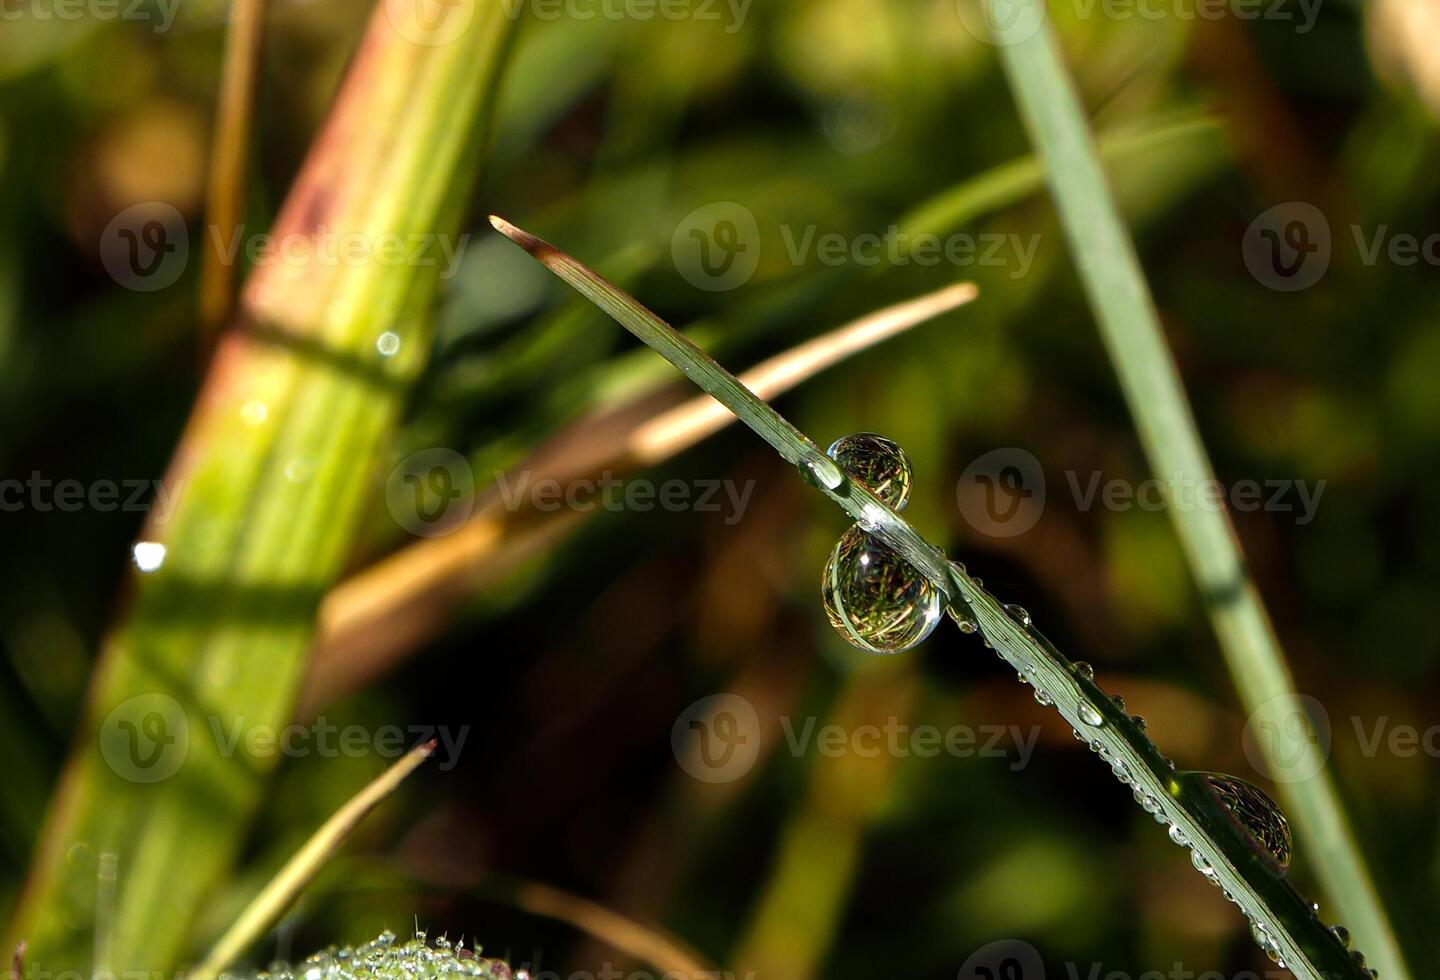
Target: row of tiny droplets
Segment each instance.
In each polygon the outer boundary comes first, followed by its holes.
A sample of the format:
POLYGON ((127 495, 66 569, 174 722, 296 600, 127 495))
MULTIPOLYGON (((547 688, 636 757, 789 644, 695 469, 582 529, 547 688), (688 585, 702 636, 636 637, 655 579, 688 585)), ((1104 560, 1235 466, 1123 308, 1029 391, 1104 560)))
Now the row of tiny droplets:
MULTIPOLYGON (((1191 860, 1196 869, 1212 884, 1221 887, 1216 869, 1177 824, 1170 821, 1160 800, 1144 789, 1132 774, 1127 763, 1109 752, 1099 738, 1088 738, 1077 728, 1071 732, 1109 765, 1116 778, 1131 789, 1136 802, 1161 825, 1168 827, 1168 835, 1175 844, 1191 849, 1191 860)), ((1222 888, 1225 899, 1237 905, 1250 921, 1252 937, 1269 958, 1283 969, 1288 969, 1278 941, 1258 918, 1245 908, 1229 890, 1222 888)), ((1030 669, 1019 669, 1016 674, 1021 683, 1035 686, 1034 699, 1044 707, 1054 707, 1054 698, 1039 686, 1030 669)), ((979 623, 968 613, 951 604, 949 613, 964 634, 979 633, 979 623)), ((1028 611, 1018 605, 1005 604, 1003 608, 1026 632, 1031 631, 1033 621, 1028 611)), ((1078 709, 1082 721, 1093 727, 1104 725, 1104 719, 1092 705, 1082 700, 1078 709)), ((1088 681, 1094 683, 1094 669, 1088 662, 1078 661, 1073 664, 1073 670, 1088 681)), ((1350 947, 1350 934, 1344 926, 1337 924, 1330 927, 1332 933, 1346 948, 1350 947)), ((1357 949, 1350 952, 1359 967, 1366 970, 1364 953, 1357 949)), ((1143 734, 1146 728, 1144 718, 1131 714, 1130 719, 1143 734)), ((1122 712, 1126 710, 1124 698, 1114 694, 1111 699, 1122 712)), ((951 562, 962 575, 966 571, 963 563, 951 562)), ((972 576, 976 588, 983 588, 983 580, 972 576)), ((1310 902, 1311 913, 1318 915, 1318 903, 1310 902)), ((1371 978, 1378 978, 1378 970, 1367 968, 1371 978)), ((988 649, 994 647, 982 634, 982 642, 988 649)), ((1174 771, 1174 762, 1166 756, 1166 761, 1174 771)))

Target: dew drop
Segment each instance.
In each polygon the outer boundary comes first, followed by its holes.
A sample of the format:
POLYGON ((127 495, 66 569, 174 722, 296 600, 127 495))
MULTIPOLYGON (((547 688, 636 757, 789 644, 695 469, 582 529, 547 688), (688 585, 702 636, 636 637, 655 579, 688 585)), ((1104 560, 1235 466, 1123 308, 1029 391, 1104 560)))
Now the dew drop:
POLYGON ((1126 703, 1124 698, 1118 694, 1110 696, 1112 703, 1122 712, 1126 712, 1126 703))
POLYGON ((868 652, 890 654, 911 649, 927 638, 938 624, 941 613, 941 596, 937 588, 898 554, 857 527, 852 527, 840 539, 826 564, 821 585, 822 600, 831 625, 851 644, 868 652))
POLYGON ((1034 697, 1036 702, 1045 707, 1049 707, 1054 704, 1054 700, 1047 692, 1042 689, 1037 687, 1034 692, 1034 697))
POLYGON ((849 476, 869 489, 893 510, 900 511, 907 504, 913 481, 913 469, 909 457, 898 443, 875 433, 862 432, 837 439, 827 450, 827 455, 849 476))
POLYGON ((1214 868, 1208 859, 1198 850, 1193 850, 1191 854, 1192 863, 1197 870, 1208 878, 1214 878, 1217 874, 1214 868))
POLYGON ((955 605, 947 606, 947 612, 963 634, 975 634, 978 630, 978 622, 967 612, 960 612, 955 605))
POLYGON ((1138 715, 1133 715, 1129 717, 1132 723, 1139 731, 1143 732, 1147 731, 1148 726, 1144 718, 1138 715))
POLYGON ((1030 614, 1024 607, 1014 604, 1007 604, 1003 607, 1009 615, 1027 629, 1032 625, 1032 619, 1030 614))
POLYGON ((1100 712, 1091 704, 1087 701, 1081 701, 1078 706, 1078 713, 1081 720, 1087 725, 1094 727, 1101 727, 1104 723, 1104 719, 1100 712))
POLYGON ((401 339, 398 334, 391 331, 386 331, 379 336, 376 341, 376 348, 382 356, 389 357, 397 353, 401 346, 401 339))
POLYGON ((1093 681, 1095 674, 1093 666, 1089 663, 1085 661, 1076 661, 1073 665, 1075 672, 1088 681, 1093 681))
POLYGON ((844 484, 845 478, 843 471, 828 458, 817 454, 806 458, 801 462, 800 469, 802 478, 810 485, 833 491, 838 489, 844 484))
POLYGON ((1330 927, 1330 931, 1340 943, 1348 949, 1351 943, 1351 936, 1347 928, 1342 925, 1337 924, 1330 927))
POLYGON ((160 569, 164 563, 167 553, 167 548, 163 543, 148 541, 141 541, 133 545, 132 552, 132 559, 135 566, 141 573, 151 573, 160 569))
POLYGON ((1172 842, 1183 847, 1188 847, 1190 843, 1188 836, 1178 824, 1173 824, 1169 830, 1169 836, 1172 842))
POLYGON ((1267 859, 1277 871, 1283 873, 1288 866, 1293 850, 1291 834, 1288 822, 1274 801, 1260 789, 1243 780, 1218 773, 1187 774, 1187 778, 1199 778, 1212 797, 1222 805, 1236 826, 1246 837, 1254 850, 1267 859))

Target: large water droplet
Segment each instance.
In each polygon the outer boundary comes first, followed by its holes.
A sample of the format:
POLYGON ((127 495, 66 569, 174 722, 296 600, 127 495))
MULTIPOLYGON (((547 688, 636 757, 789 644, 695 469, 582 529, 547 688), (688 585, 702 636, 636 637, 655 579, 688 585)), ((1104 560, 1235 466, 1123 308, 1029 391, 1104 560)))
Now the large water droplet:
POLYGON ((908 455, 899 444, 881 435, 867 432, 846 436, 836 440, 827 450, 827 454, 846 474, 866 487, 895 511, 903 510, 908 500, 913 480, 913 469, 908 455))
POLYGON ((1274 801, 1260 789, 1247 782, 1234 777, 1215 773, 1190 774, 1190 778, 1199 778, 1210 793, 1223 807, 1257 852, 1269 860, 1276 870, 1283 872, 1288 866, 1293 850, 1290 828, 1286 819, 1274 801))
POLYGON ((941 597, 938 589, 898 554, 857 527, 853 527, 839 541, 828 560, 821 582, 822 598, 830 624, 852 645, 869 652, 891 654, 911 649, 930 635, 941 617, 941 597))

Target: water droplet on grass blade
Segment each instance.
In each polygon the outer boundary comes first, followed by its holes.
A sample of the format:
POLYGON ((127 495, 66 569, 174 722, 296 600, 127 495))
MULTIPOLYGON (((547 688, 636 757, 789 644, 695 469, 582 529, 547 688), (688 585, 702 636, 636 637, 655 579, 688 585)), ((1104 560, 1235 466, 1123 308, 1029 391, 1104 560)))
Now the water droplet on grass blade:
POLYGON ((839 541, 826 564, 821 583, 822 598, 829 622, 846 641, 867 652, 890 654, 909 650, 931 635, 942 613, 939 589, 898 554, 857 527, 851 527, 839 541))
POLYGON ((1288 866, 1293 850, 1290 828, 1285 817, 1273 800, 1260 789, 1245 781, 1231 776, 1215 773, 1189 773, 1183 778, 1200 780, 1211 796, 1218 801, 1257 853, 1266 858, 1277 872, 1283 873, 1288 866))
POLYGON ((913 469, 908 455, 899 444, 881 435, 866 432, 842 437, 831 444, 826 453, 849 476, 866 487, 895 511, 903 510, 908 500, 913 480, 913 469))
POLYGON ((401 346, 401 339, 398 334, 391 331, 386 331, 379 336, 376 341, 376 349, 382 356, 389 357, 397 353, 401 346))
POLYGON ((1095 674, 1093 666, 1089 663, 1085 661, 1076 661, 1073 665, 1075 672, 1088 681, 1093 681, 1095 674))
POLYGON ((833 491, 837 490, 844 484, 845 476, 842 470, 829 458, 817 454, 806 458, 800 465, 801 477, 810 485, 833 491))
POLYGON ((1104 719, 1100 712, 1092 705, 1089 702, 1083 701, 1078 706, 1078 713, 1082 721, 1087 725, 1094 727, 1101 727, 1104 723, 1104 719))

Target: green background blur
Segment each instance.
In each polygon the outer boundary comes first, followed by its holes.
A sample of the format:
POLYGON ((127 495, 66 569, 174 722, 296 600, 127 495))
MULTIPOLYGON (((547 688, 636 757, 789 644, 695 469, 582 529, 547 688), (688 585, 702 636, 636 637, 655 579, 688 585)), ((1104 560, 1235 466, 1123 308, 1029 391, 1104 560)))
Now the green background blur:
MULTIPOLYGON (((735 428, 685 452, 647 477, 756 481, 744 513, 601 512, 470 600, 450 627, 378 684, 325 709, 333 724, 471 726, 456 768, 423 770, 364 829, 260 954, 286 956, 419 923, 550 971, 633 963, 506 898, 514 880, 543 881, 670 930, 717 962, 767 978, 951 977, 986 942, 1021 938, 1039 949, 1051 972, 1265 969, 1243 921, 1080 744, 977 642, 946 624, 917 652, 878 660, 850 651, 825 622, 815 586, 844 520, 750 433, 735 428), (1033 757, 837 758, 788 750, 779 720, 1040 727, 1033 757), (763 730, 760 760, 737 781, 707 786, 677 765, 671 726, 697 699, 731 690, 756 705, 763 730)), ((785 236, 880 233, 929 197, 1029 151, 991 47, 970 34, 951 0, 760 0, 738 21, 719 3, 712 18, 528 16, 514 52, 461 267, 441 298, 432 364, 377 479, 415 450, 442 445, 468 454, 482 480, 630 385, 668 370, 598 315, 531 330, 569 297, 483 217, 497 211, 593 264, 620 261, 638 297, 679 326, 704 320, 717 357, 735 370, 878 307, 966 277, 981 284, 981 300, 825 373, 778 403, 817 442, 868 429, 896 438, 915 460, 910 519, 1145 715, 1155 740, 1183 767, 1226 771, 1268 786, 1243 749, 1244 721, 1165 514, 1077 505, 1066 478, 1141 481, 1149 475, 1047 198, 1033 194, 964 225, 964 234, 1039 236, 1028 267, 794 262, 785 236), (1050 488, 1042 519, 1029 533, 999 538, 970 526, 956 495, 970 461, 1003 446, 1034 454, 1050 488), (737 289, 698 290, 676 266, 671 237, 697 207, 737 202, 757 218, 759 267, 737 289)), ((1096 130, 1146 132, 1180 112, 1206 111, 1221 122, 1214 134, 1136 153, 1110 169, 1221 481, 1325 481, 1312 522, 1289 510, 1236 514, 1237 527, 1304 693, 1323 701, 1334 736, 1329 760, 1417 975, 1437 975, 1440 630, 1440 305, 1434 261, 1368 263, 1358 241, 1436 229, 1440 3, 1322 1, 1310 25, 1298 3, 1257 19, 1193 17, 1193 3, 1121 17, 1069 0, 1050 7, 1096 130), (1256 280, 1241 255, 1247 227, 1269 207, 1311 202, 1329 220, 1334 255, 1315 286, 1285 293, 1256 280), (1385 741, 1412 728, 1421 740, 1412 754, 1385 741)), ((210 0, 181 0, 167 29, 153 4, 145 21, 44 20, 9 2, 0 29, 0 475, 116 482, 160 477, 198 387, 195 254, 226 8, 210 0), (192 261, 174 286, 132 292, 107 276, 98 243, 116 213, 146 201, 167 201, 191 220, 192 261)), ((21 508, 0 513, 0 915, 14 903, 143 514, 21 508)), ((370 11, 356 0, 273 3, 264 42, 248 228, 263 231, 296 172, 370 11)), ((385 760, 287 759, 234 882, 207 913, 212 933, 266 874, 385 760)), ((405 542, 381 502, 355 567, 405 542)), ((1291 879, 1314 894, 1303 840, 1291 879)))

